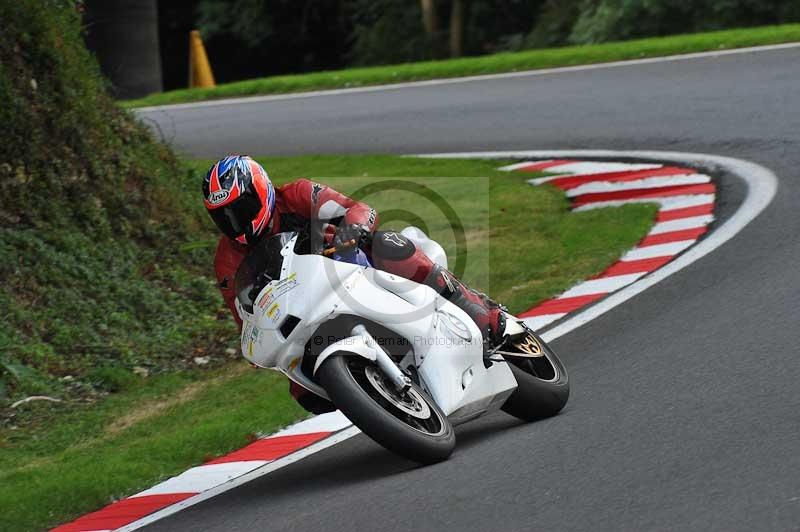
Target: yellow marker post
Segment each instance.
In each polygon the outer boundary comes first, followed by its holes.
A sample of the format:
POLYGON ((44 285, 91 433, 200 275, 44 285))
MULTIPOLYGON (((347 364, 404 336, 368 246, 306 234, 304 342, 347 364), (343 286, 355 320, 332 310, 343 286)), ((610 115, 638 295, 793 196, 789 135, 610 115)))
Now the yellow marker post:
POLYGON ((198 30, 192 30, 190 33, 189 46, 189 88, 211 88, 215 87, 215 82, 211 68, 200 34, 198 30))

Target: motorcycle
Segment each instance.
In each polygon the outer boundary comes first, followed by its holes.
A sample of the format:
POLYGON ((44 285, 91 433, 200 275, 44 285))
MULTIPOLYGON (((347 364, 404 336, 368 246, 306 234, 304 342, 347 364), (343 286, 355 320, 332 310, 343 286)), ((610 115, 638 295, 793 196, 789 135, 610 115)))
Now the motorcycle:
MULTIPOLYGON (((323 244, 313 245, 314 238, 297 232, 279 233, 259 243, 243 262, 235 277, 236 307, 243 322, 241 345, 243 356, 254 365, 279 371, 296 383, 330 401, 365 434, 394 453, 427 465, 447 459, 456 447, 453 427, 500 409, 523 420, 530 421, 556 415, 565 406, 570 392, 567 370, 550 347, 518 319, 507 314, 506 341, 498 347, 487 348, 477 326, 464 311, 442 297, 431 288, 371 267, 368 257, 360 250, 345 252, 323 244)), ((400 232, 437 263, 447 268, 447 258, 441 246, 418 229, 410 227, 400 232)))

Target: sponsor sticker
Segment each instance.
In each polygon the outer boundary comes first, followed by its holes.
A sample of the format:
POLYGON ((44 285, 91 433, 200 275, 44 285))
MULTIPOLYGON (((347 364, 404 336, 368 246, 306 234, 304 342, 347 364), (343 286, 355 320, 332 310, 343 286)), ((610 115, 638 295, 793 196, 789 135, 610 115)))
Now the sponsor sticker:
POLYGON ((273 293, 274 287, 270 287, 266 289, 258 301, 257 306, 263 310, 272 302, 273 298, 273 293))
POLYGON ((216 191, 209 194, 208 202, 212 205, 218 205, 222 203, 227 200, 230 194, 229 190, 222 190, 216 191))
POLYGON ((254 347, 260 336, 260 330, 253 324, 247 323, 243 331, 242 338, 242 349, 244 357, 248 360, 252 360, 254 352, 254 347))
POLYGON ((255 328, 252 323, 245 323, 241 338, 242 353, 245 358, 249 360, 252 358, 253 349, 252 340, 252 333, 255 328))
POLYGON ((257 302, 257 306, 262 309, 265 309, 277 299, 295 288, 298 284, 296 271, 289 275, 289 276, 266 289, 257 302))
POLYGON ((277 302, 272 304, 272 305, 266 312, 267 316, 271 319, 273 323, 277 323, 277 322, 281 316, 280 308, 277 302))

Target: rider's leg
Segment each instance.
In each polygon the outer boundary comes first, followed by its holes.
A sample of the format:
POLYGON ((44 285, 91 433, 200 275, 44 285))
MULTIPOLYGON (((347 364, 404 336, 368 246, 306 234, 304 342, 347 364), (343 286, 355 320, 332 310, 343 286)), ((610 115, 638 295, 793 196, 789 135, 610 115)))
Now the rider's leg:
POLYGON ((505 328, 505 316, 500 306, 485 295, 469 288, 460 281, 450 272, 433 262, 406 237, 396 232, 375 232, 372 244, 372 257, 374 265, 380 269, 431 287, 446 299, 453 303, 466 312, 479 327, 484 337, 496 344, 500 342, 505 328))

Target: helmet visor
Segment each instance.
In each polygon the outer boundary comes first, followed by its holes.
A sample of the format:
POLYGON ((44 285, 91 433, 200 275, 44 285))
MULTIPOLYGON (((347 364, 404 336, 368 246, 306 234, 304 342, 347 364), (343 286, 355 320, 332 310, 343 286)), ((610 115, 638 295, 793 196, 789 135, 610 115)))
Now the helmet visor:
POLYGON ((230 204, 214 209, 208 211, 217 227, 232 240, 245 233, 248 227, 256 217, 262 208, 259 198, 248 190, 242 195, 230 204))

